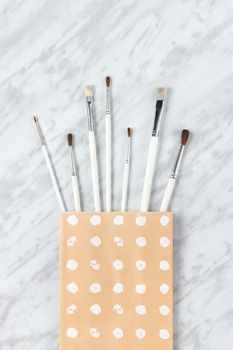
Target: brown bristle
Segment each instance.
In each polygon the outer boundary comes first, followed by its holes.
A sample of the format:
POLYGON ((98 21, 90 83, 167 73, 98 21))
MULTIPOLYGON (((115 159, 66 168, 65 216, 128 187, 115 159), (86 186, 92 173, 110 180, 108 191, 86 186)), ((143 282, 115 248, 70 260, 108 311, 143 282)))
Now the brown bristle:
POLYGON ((36 124, 38 122, 38 118, 35 116, 33 116, 33 119, 36 124))
POLYGON ((132 131, 132 129, 131 128, 127 128, 128 137, 131 137, 132 131))
POLYGON ((186 145, 187 142, 189 137, 189 130, 185 129, 182 130, 181 139, 181 143, 183 146, 186 145))
POLYGON ((67 136, 68 145, 71 146, 72 146, 72 138, 73 138, 72 134, 69 133, 67 136))
POLYGON ((106 86, 109 87, 110 87, 110 82, 111 80, 109 76, 107 76, 106 79, 106 86))

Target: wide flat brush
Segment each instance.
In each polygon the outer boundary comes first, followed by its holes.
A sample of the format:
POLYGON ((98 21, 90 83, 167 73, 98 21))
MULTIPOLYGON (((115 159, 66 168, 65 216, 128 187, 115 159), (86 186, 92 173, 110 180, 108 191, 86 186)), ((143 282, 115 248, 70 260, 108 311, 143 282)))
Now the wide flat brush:
POLYGON ((122 197, 121 206, 121 210, 122 212, 126 211, 127 199, 128 191, 129 173, 130 167, 131 149, 131 142, 132 130, 131 128, 127 128, 127 147, 125 161, 124 165, 123 182, 122 197))
POLYGON ((160 133, 160 123, 163 109, 164 101, 166 97, 167 89, 161 87, 156 90, 156 99, 155 116, 154 123, 151 140, 150 141, 147 159, 145 175, 140 210, 143 212, 148 211, 149 205, 150 196, 155 168, 156 164, 156 160, 160 133))
POLYGON ((72 177, 72 187, 73 191, 74 205, 75 211, 81 211, 80 197, 78 180, 76 167, 75 162, 74 152, 73 147, 73 136, 72 134, 68 134, 67 136, 67 140, 69 148, 70 157, 72 177))
POLYGON ((93 122, 93 105, 94 101, 93 99, 94 91, 93 86, 86 86, 85 85, 84 90, 86 97, 88 125, 89 148, 90 152, 91 171, 92 177, 93 190, 94 202, 94 207, 96 212, 97 212, 101 211, 100 198, 99 184, 98 173, 98 165, 97 158, 96 145, 94 129, 93 122))
POLYGON ((181 144, 179 150, 174 167, 172 171, 167 185, 165 191, 160 209, 160 211, 166 211, 168 210, 171 199, 174 189, 179 170, 184 151, 186 145, 189 137, 189 130, 185 129, 183 129, 181 135, 181 144))
POLYGON ((106 79, 106 105, 105 130, 105 134, 106 140, 105 138, 106 148, 106 211, 109 212, 111 211, 111 195, 112 197, 111 188, 111 168, 112 146, 111 125, 111 103, 110 98, 111 100, 110 91, 110 86, 111 80, 109 76, 107 76, 106 79))
POLYGON ((41 142, 41 146, 43 153, 49 172, 52 182, 57 198, 61 211, 66 211, 62 196, 60 191, 56 176, 54 170, 48 151, 43 134, 41 129, 40 126, 38 117, 35 117, 34 115, 33 119, 35 123, 38 133, 41 142))

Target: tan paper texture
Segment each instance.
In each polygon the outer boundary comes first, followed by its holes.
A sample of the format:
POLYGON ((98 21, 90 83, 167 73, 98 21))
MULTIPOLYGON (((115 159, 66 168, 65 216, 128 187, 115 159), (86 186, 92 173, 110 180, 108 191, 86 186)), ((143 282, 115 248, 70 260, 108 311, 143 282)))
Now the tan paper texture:
POLYGON ((68 212, 61 214, 60 239, 60 350, 127 350, 131 349, 136 350, 172 350, 173 331, 172 327, 173 287, 172 273, 173 269, 172 252, 172 213, 104 212, 99 213, 81 212, 68 212))

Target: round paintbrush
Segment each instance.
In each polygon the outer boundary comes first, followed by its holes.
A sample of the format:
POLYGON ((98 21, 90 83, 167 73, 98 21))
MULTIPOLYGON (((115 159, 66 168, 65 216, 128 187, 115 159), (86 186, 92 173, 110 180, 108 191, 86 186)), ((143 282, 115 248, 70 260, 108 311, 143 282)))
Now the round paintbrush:
POLYGON ((67 140, 69 148, 71 165, 72 177, 72 184, 74 203, 75 211, 80 211, 81 209, 80 199, 79 186, 78 181, 76 168, 75 164, 75 160, 73 146, 73 136, 70 132, 67 136, 67 140))
POLYGON ((175 185, 182 159, 185 146, 186 146, 189 136, 189 130, 185 129, 183 129, 181 135, 181 143, 175 164, 172 171, 167 185, 165 191, 160 209, 160 211, 167 211, 169 206, 170 202, 174 189, 175 185))
POLYGON ((112 129, 111 122, 111 104, 110 87, 111 79, 108 75, 106 78, 106 101, 105 122, 105 141, 106 153, 105 151, 106 159, 106 211, 109 212, 111 211, 112 183, 111 185, 112 168, 111 170, 112 164, 112 137, 111 133, 112 133, 111 127, 112 129))
POLYGON ((127 128, 127 145, 125 161, 124 167, 123 180, 122 198, 121 205, 121 210, 122 212, 126 211, 127 199, 128 191, 129 173, 130 167, 131 149, 131 142, 132 130, 131 128, 127 128))

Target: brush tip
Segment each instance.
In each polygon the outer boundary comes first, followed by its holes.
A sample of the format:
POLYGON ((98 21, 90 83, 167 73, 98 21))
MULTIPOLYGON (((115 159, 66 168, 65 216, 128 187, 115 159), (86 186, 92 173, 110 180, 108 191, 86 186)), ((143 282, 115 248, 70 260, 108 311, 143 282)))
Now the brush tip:
POLYGON ((156 99, 159 100, 165 100, 167 92, 167 89, 164 87, 158 87, 156 90, 156 99))
POLYGON ((181 143, 183 146, 186 145, 187 142, 189 137, 189 130, 185 129, 183 129, 181 135, 181 143))
POLYGON ((72 146, 73 136, 70 132, 67 136, 68 145, 71 146, 72 146))
POLYGON ((109 87, 110 87, 111 78, 108 76, 106 78, 106 86, 109 87))
POLYGON ((35 116, 33 116, 33 119, 36 124, 38 122, 38 118, 35 116))
POLYGON ((90 85, 86 85, 85 87, 84 85, 84 92, 87 97, 92 97, 94 94, 94 87, 90 85))
POLYGON ((132 128, 127 127, 129 128, 127 128, 128 137, 131 137, 132 133, 132 128))

